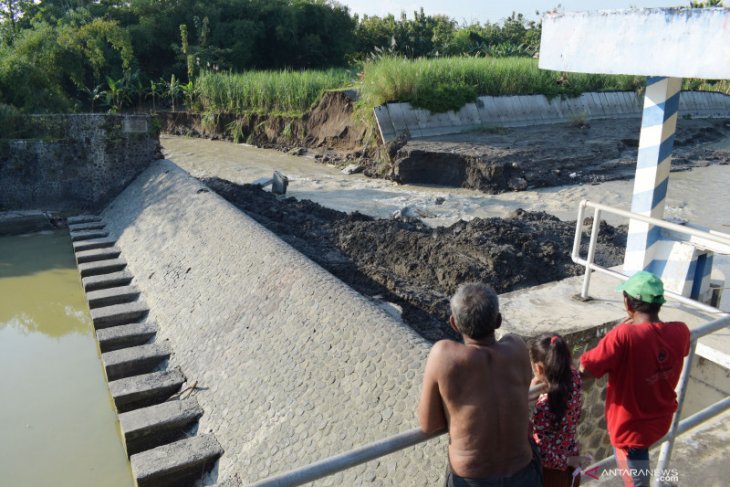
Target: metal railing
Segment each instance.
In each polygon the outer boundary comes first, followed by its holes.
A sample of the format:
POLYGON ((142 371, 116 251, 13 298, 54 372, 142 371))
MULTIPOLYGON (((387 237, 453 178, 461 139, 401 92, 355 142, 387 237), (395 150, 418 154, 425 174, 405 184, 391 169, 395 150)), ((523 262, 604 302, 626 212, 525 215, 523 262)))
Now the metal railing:
MULTIPOLYGON (((447 433, 443 431, 427 434, 416 428, 344 453, 324 459, 306 466, 253 483, 250 487, 293 487, 313 481, 426 441, 447 433)), ((730 397, 725 398, 703 410, 681 421, 679 420, 684 403, 685 394, 691 371, 692 360, 695 354, 697 340, 701 337, 730 326, 730 316, 725 316, 717 320, 705 324, 691 331, 690 340, 690 351, 685 360, 677 391, 678 408, 669 431, 657 444, 662 444, 656 471, 660 472, 666 469, 670 460, 676 436, 730 409, 730 397)), ((615 460, 613 455, 584 469, 588 472, 609 467, 615 460)), ((530 387, 528 399, 533 402, 540 393, 544 391, 544 385, 530 387)))
MULTIPOLYGON (((309 465, 250 484, 250 487, 291 487, 301 485, 345 470, 445 434, 445 430, 428 434, 417 428, 372 443, 356 449, 318 461, 309 465)), ((591 270, 599 271, 623 280, 629 278, 622 274, 593 264, 601 211, 639 220, 668 229, 703 238, 725 245, 730 245, 730 240, 724 237, 598 204, 588 202, 583 200, 579 210, 573 254, 574 261, 585 266, 587 270, 583 286, 583 297, 587 297, 591 270), (593 224, 587 259, 581 259, 578 255, 582 233, 582 222, 584 218, 584 212, 587 207, 595 208, 593 224)), ((726 316, 703 325, 691 331, 690 342, 690 352, 685 359, 677 390, 678 407, 668 433, 655 444, 662 444, 656 471, 660 472, 666 469, 671 459, 671 455, 676 437, 694 427, 730 409, 730 396, 683 420, 679 420, 683 408, 685 395, 691 372, 691 366, 699 338, 724 328, 730 326, 730 316, 726 316)), ((678 301, 715 313, 720 312, 718 309, 695 301, 675 293, 665 291, 666 295, 678 301)), ((588 472, 611 466, 615 460, 613 455, 586 468, 588 472)), ((530 388, 528 397, 530 401, 534 401, 540 393, 544 391, 544 386, 538 385, 530 388)))
MULTIPOLYGON (((445 434, 446 430, 439 431, 430 434, 424 433, 419 427, 411 430, 386 438, 347 452, 324 459, 306 466, 253 483, 248 487, 289 487, 301 485, 339 472, 344 470, 432 439, 445 434)), ((528 390, 528 400, 533 403, 545 389, 545 385, 535 385, 528 390)))
MULTIPOLYGON (((730 247, 730 236, 717 232, 700 230, 693 228, 638 214, 604 205, 583 200, 579 205, 573 249, 571 256, 573 262, 582 265, 586 268, 583 285, 580 295, 582 299, 590 299, 588 294, 592 270, 626 281, 629 277, 619 272, 605 268, 594 263, 601 213, 604 212, 647 223, 662 228, 725 246, 730 247), (580 256, 580 249, 583 231, 583 222, 585 218, 585 212, 587 208, 593 208, 594 212, 587 257, 585 259, 580 256)), ((671 291, 665 290, 665 295, 683 304, 711 313, 722 313, 719 309, 692 299, 671 291)))

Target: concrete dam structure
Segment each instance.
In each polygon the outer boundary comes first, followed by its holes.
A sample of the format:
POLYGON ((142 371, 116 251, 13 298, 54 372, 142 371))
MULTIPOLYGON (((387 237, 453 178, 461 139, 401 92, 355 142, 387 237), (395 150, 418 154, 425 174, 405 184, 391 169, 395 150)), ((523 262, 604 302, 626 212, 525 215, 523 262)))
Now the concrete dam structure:
MULTIPOLYGON (((423 366, 430 346, 424 339, 287 245, 169 161, 158 161, 145 171, 112 202, 102 215, 124 256, 158 328, 156 342, 169 343, 172 353, 168 368, 184 370, 189 382, 197 381, 196 397, 204 412, 198 432, 213 433, 225 451, 211 480, 237 476, 245 484, 417 426, 415 414, 423 366)), ((320 485, 355 485, 363 481, 384 485, 431 485, 442 481, 445 470, 445 437, 322 480, 320 485)))
MULTIPOLYGON (((196 434, 213 435, 225 451, 206 482, 234 479, 245 485, 417 427, 416 412, 424 364, 431 345, 410 328, 309 260, 170 161, 155 161, 101 213, 109 238, 124 256, 128 271, 150 311, 146 320, 157 325, 154 343, 170 351, 167 370, 180 370, 195 387, 195 397, 203 412, 196 434)), ((437 485, 443 482, 446 469, 446 437, 442 437, 319 480, 315 485, 358 485, 362 483, 399 486, 437 485)), ((585 413, 579 432, 583 444, 599 455, 608 453, 601 396, 606 381, 585 387, 585 413)), ((592 346, 609 320, 592 321, 563 331, 574 344, 592 346)), ((515 332, 527 338, 543 332, 543 327, 528 329, 517 324, 505 326, 504 332, 515 332)))
MULTIPOLYGON (((179 485, 175 477, 183 468, 171 460, 178 457, 195 466, 198 485, 226 487, 251 483, 417 427, 416 413, 423 370, 430 344, 398 320, 308 259, 171 162, 148 160, 137 166, 142 171, 105 207, 90 207, 100 215, 68 219, 78 264, 107 373, 134 472, 140 486, 179 485), (177 431, 175 443, 147 438, 149 429, 177 431)), ((502 330, 529 338, 557 328, 576 348, 589 347, 623 315, 622 304, 612 291, 616 284, 605 285, 590 304, 559 300, 575 293, 576 283, 567 281, 501 295, 503 312, 509 321, 502 330)), ((443 484, 446 467, 446 440, 443 436, 320 480, 315 485, 360 485, 415 486, 443 484)), ((598 459, 609 454, 603 416, 604 380, 584 388, 584 416, 578 433, 581 445, 598 459)), ((708 377, 705 382, 716 384, 723 379, 708 377)), ((705 367, 704 372, 726 372, 705 367)))

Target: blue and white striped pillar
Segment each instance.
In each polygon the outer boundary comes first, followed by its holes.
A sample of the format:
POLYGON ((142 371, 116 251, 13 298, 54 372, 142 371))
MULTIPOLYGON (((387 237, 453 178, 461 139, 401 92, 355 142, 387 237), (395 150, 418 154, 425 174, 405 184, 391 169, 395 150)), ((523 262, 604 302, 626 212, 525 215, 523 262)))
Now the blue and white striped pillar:
MULTIPOLYGON (((663 218, 671 161, 671 156, 676 127, 680 93, 682 82, 682 78, 650 77, 647 81, 635 179, 631 211, 637 213, 655 218, 663 218)), ((641 270, 650 270, 656 245, 661 238, 660 229, 645 223, 633 220, 629 224, 627 245, 624 263, 624 273, 629 275, 641 270)))

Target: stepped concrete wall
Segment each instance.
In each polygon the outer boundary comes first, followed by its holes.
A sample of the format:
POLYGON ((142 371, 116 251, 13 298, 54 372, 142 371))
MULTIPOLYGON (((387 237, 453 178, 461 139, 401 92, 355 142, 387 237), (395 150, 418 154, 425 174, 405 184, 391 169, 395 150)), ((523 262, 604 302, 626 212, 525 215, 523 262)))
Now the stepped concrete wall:
MULTIPOLYGON (((452 111, 434 114, 427 110, 415 108, 408 103, 390 103, 374 109, 382 140, 386 143, 402 134, 415 138, 459 133, 482 128, 511 127, 569 122, 575 120, 637 118, 641 117, 644 99, 633 92, 601 92, 597 93, 584 93, 577 97, 560 96, 549 99, 543 95, 501 96, 480 96, 475 103, 468 103, 457 112, 452 111)), ((730 117, 730 96, 721 93, 701 92, 683 92, 680 97, 679 115, 699 118, 730 117)))
MULTIPOLYGON (((415 413, 429 343, 283 242, 169 161, 156 161, 136 179, 103 213, 108 229, 122 251, 159 328, 157 341, 168 340, 174 352, 169 365, 182 367, 190 383, 197 381, 196 397, 206 413, 200 421, 200 433, 214 432, 225 451, 218 468, 218 479, 238 474, 245 484, 418 426, 415 413)), ((446 468, 446 439, 442 437, 319 481, 317 485, 354 485, 365 484, 401 486, 441 485, 446 468)))
POLYGON ((115 196, 156 157, 159 146, 158 131, 148 115, 65 114, 21 116, 7 124, 13 127, 0 135, 0 210, 56 210, 69 212, 87 209, 98 210, 115 196))

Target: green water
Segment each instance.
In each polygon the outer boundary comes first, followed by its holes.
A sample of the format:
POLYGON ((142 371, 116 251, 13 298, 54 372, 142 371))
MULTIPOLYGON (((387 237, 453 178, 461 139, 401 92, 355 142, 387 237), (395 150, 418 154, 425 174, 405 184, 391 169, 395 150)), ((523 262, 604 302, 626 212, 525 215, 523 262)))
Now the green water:
POLYGON ((0 237, 0 485, 17 487, 130 487, 134 484, 112 400, 107 387, 90 316, 74 261, 70 239, 66 232, 47 232, 31 236, 0 237))

